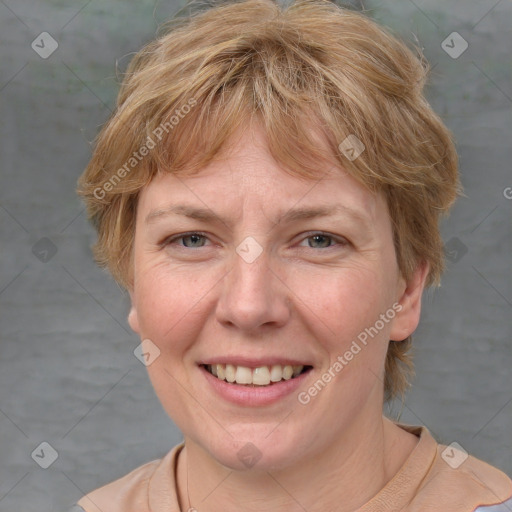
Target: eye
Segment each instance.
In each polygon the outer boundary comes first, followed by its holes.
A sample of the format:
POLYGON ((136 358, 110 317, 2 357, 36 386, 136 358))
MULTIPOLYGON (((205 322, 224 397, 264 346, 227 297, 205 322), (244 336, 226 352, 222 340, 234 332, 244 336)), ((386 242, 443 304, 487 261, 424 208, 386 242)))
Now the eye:
MULTIPOLYGON (((190 232, 170 237, 162 241, 161 245, 166 246, 173 245, 179 248, 194 249, 198 249, 206 246, 206 241, 209 240, 206 233, 200 232, 190 232)), ((302 244, 307 241, 308 245, 307 248, 312 249, 329 249, 337 246, 344 247, 349 243, 346 239, 325 233, 321 232, 314 233, 304 239, 300 245, 304 247, 302 244)))
POLYGON ((308 248, 314 248, 327 249, 333 247, 334 244, 331 242, 337 243, 337 245, 344 246, 348 244, 346 240, 340 237, 336 237, 332 235, 320 232, 321 233, 315 233, 307 237, 303 241, 308 243, 308 248))
POLYGON ((190 248, 200 248, 204 246, 204 242, 208 239, 205 233, 199 232, 189 232, 191 233, 186 233, 169 238, 163 241, 164 246, 176 244, 176 242, 181 240, 185 243, 179 245, 179 247, 190 248))

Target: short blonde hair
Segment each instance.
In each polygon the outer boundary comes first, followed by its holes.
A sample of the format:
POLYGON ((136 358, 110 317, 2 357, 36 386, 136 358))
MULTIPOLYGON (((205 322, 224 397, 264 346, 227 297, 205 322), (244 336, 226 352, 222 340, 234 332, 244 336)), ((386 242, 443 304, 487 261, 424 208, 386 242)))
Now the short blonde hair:
MULTIPOLYGON (((339 163, 368 190, 384 193, 392 222, 397 263, 403 277, 408 281, 419 264, 428 261, 427 286, 439 284, 444 265, 443 245, 439 230, 440 215, 448 211, 460 191, 457 156, 451 134, 422 95, 429 68, 419 52, 417 57, 405 44, 364 15, 323 0, 298 0, 283 8, 272 0, 227 1, 171 21, 169 30, 138 52, 129 64, 118 98, 117 108, 97 138, 92 159, 79 181, 79 192, 85 200, 90 218, 99 233, 94 253, 100 266, 107 267, 122 287, 133 287, 132 255, 138 194, 161 171, 181 176, 190 175, 209 163, 226 141, 254 115, 264 124, 271 154, 287 173, 313 179, 320 179, 319 162, 328 156, 310 135, 313 127, 320 130, 339 163), (349 137, 366 149, 356 158, 344 151, 343 141, 349 137)), ((387 399, 403 393, 413 372, 409 338, 390 343, 386 361, 384 390, 387 399)))

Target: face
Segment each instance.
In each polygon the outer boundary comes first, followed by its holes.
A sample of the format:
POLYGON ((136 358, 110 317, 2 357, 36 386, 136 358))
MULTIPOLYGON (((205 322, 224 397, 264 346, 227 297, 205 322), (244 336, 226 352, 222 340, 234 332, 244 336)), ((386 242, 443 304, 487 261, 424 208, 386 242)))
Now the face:
POLYGON ((401 279, 395 258, 390 217, 383 197, 367 191, 338 165, 326 166, 320 179, 310 180, 287 175, 268 154, 263 133, 258 127, 246 131, 232 147, 195 175, 180 179, 168 174, 158 175, 141 193, 138 206, 134 248, 134 283, 129 324, 158 356, 148 367, 150 378, 162 405, 186 437, 221 464, 238 469, 248 468, 247 457, 258 458, 259 468, 282 468, 314 458, 348 433, 382 415, 384 364, 389 339, 405 339, 416 328, 422 284, 412 288, 401 279))

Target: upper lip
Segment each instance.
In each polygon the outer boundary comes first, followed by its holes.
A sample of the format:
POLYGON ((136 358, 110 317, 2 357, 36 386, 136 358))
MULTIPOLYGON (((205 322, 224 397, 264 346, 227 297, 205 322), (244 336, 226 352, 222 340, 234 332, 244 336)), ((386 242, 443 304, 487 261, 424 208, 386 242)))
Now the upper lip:
POLYGON ((236 366, 242 366, 250 368, 256 368, 266 366, 279 365, 284 366, 288 365, 293 366, 311 366, 310 363, 287 357, 263 357, 259 358, 239 356, 221 356, 217 357, 210 357, 198 363, 199 365, 228 364, 236 366))

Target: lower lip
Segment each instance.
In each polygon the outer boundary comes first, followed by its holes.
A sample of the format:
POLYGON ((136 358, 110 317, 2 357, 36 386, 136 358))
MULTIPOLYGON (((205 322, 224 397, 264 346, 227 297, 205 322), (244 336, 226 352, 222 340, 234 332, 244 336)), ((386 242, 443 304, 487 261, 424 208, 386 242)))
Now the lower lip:
POLYGON ((245 406, 263 406, 275 403, 297 390, 304 382, 311 371, 311 369, 294 378, 287 380, 282 380, 269 386, 253 386, 239 385, 235 383, 229 383, 214 376, 202 366, 199 367, 207 382, 212 387, 216 393, 226 400, 235 404, 245 406))

